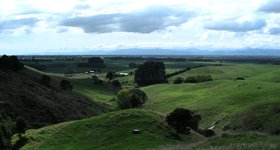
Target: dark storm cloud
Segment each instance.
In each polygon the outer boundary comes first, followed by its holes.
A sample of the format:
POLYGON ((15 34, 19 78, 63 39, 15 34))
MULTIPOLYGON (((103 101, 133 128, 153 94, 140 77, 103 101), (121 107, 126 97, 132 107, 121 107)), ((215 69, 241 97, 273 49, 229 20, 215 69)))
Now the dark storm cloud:
POLYGON ((0 21, 0 32, 2 31, 14 29, 26 26, 29 27, 31 27, 35 25, 38 21, 38 19, 34 18, 22 18, 24 19, 20 19, 10 20, 0 21))
POLYGON ((125 13, 104 14, 84 17, 69 18, 61 22, 62 26, 74 27, 78 27, 83 29, 87 33, 97 33, 120 32, 125 32, 146 33, 150 33, 155 31, 162 30, 170 26, 176 26, 180 25, 184 23, 193 16, 193 12, 186 12, 174 10, 166 7, 153 7, 141 12, 125 13))
POLYGON ((266 21, 262 19, 257 19, 255 20, 239 22, 235 20, 228 20, 220 21, 209 23, 205 25, 204 26, 205 29, 214 30, 226 31, 235 32, 247 32, 257 30, 259 30, 266 26, 266 21))
POLYGON ((280 13, 280 0, 268 0, 267 3, 266 3, 259 8, 259 11, 263 12, 274 13, 280 13))

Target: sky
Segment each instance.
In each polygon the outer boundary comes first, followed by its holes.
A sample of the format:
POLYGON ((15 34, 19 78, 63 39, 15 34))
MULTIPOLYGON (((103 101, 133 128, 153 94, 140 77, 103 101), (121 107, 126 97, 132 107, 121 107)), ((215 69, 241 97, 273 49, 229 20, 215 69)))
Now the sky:
POLYGON ((45 53, 54 52, 62 52, 97 51, 103 51, 123 49, 142 48, 183 49, 226 50, 250 48, 271 49, 280 49, 280 0, 0 0, 0 53, 13 54, 45 53))

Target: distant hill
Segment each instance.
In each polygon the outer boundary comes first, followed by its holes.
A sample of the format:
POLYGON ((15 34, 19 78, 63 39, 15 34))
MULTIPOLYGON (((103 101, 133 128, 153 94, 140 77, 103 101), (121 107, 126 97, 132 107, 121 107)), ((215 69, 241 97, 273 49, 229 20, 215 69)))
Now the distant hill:
POLYGON ((28 55, 83 55, 160 55, 158 56, 165 55, 179 56, 186 55, 206 55, 223 56, 228 55, 247 56, 280 56, 280 50, 278 49, 267 49, 255 48, 233 49, 224 49, 226 50, 218 49, 219 50, 211 49, 213 50, 203 49, 190 48, 184 49, 185 48, 179 49, 171 49, 151 48, 133 48, 129 49, 125 49, 107 50, 72 50, 70 49, 66 52, 59 52, 41 53, 32 53, 28 55))
POLYGON ((0 112, 3 112, 9 116, 14 119, 20 116, 24 118, 28 123, 30 128, 36 128, 65 121, 71 120, 91 117, 102 113, 108 110, 107 108, 100 104, 92 101, 85 97, 76 93, 68 91, 61 90, 59 87, 61 79, 51 77, 51 82, 49 87, 46 86, 40 83, 40 80, 42 75, 34 71, 25 68, 21 70, 16 71, 8 70, 4 70, 0 69, 0 112))

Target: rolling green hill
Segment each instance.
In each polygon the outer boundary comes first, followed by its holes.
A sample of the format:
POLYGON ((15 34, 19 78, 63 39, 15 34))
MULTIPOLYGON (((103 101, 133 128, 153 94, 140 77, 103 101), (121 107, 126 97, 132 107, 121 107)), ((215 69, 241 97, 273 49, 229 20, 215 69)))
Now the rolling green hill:
MULTIPOLYGON (((138 110, 125 110, 112 112, 91 118, 77 121, 72 121, 50 126, 35 130, 28 130, 25 135, 28 139, 28 143, 23 148, 24 150, 35 149, 45 150, 52 149, 105 149, 147 149, 151 148, 171 150, 176 149, 194 148, 203 150, 220 149, 247 149, 252 150, 260 147, 275 150, 279 147, 279 137, 270 135, 280 135, 280 80, 278 76, 280 71, 280 67, 275 65, 230 64, 226 66, 212 66, 196 68, 186 72, 170 78, 171 81, 179 76, 184 78, 190 76, 204 74, 208 74, 212 76, 214 80, 210 82, 190 84, 191 83, 177 84, 160 84, 140 88, 148 95, 149 99, 142 109, 138 110), (164 121, 164 115, 178 107, 181 107, 190 109, 201 115, 202 119, 199 125, 202 129, 215 126, 214 130, 220 135, 206 140, 206 139, 195 133, 178 139, 164 121), (135 135, 130 132, 134 129, 140 129, 143 133, 135 135), (238 76, 242 76, 246 80, 233 80, 238 76), (267 134, 249 133, 252 131, 268 133, 267 134), (233 132, 235 134, 224 134, 223 131, 233 132), (174 144, 177 146, 165 146, 174 144)), ((76 87, 76 91, 98 101, 107 103, 109 99, 114 97, 114 92, 110 92, 105 87, 94 85, 88 79, 71 79, 76 87)), ((14 136, 14 142, 18 136, 14 136)))
POLYGON ((142 88, 147 94, 150 99, 144 106, 143 108, 164 113, 168 113, 177 107, 182 107, 197 111, 198 113, 202 115, 201 128, 210 127, 214 125, 216 126, 216 131, 219 131, 227 129, 257 131, 262 131, 274 134, 279 134, 280 128, 280 110, 280 92, 280 88, 276 73, 280 71, 280 66, 251 65, 226 66, 201 67, 177 76, 185 77, 200 74, 210 74, 215 80, 211 82, 192 84, 187 83, 178 85, 172 84, 164 84, 151 86, 142 88), (247 79, 244 81, 236 81, 232 80, 237 76, 242 76, 247 79))
POLYGON ((92 149, 97 150, 105 150, 128 149, 138 150, 157 147, 160 145, 176 144, 184 142, 188 143, 197 141, 203 138, 199 135, 194 133, 187 136, 182 136, 181 139, 177 139, 172 130, 167 125, 164 120, 164 116, 156 112, 141 110, 125 110, 123 111, 112 112, 103 115, 88 119, 63 123, 36 130, 28 130, 25 136, 29 139, 27 144, 22 148, 23 150, 36 149, 44 150, 57 149, 66 149, 73 150, 77 149, 82 150, 92 149), (142 134, 132 134, 133 129, 140 129, 142 134))

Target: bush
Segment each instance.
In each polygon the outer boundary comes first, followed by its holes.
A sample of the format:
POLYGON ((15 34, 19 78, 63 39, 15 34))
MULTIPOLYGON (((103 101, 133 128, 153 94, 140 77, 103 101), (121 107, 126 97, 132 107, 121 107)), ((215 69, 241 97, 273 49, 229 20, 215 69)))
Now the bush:
POLYGON ((184 79, 182 77, 178 77, 174 80, 174 84, 180 84, 184 82, 184 79))
POLYGON ((238 78, 237 76, 235 80, 245 80, 245 78, 240 76, 238 76, 238 78))
POLYGON ((9 56, 11 57, 4 55, 0 58, 0 69, 4 69, 4 70, 6 69, 16 71, 24 68, 24 65, 23 64, 19 62, 18 58, 15 56, 9 56))
POLYGON ((206 137, 211 137, 215 135, 217 134, 213 131, 215 130, 209 129, 207 129, 203 131, 202 130, 202 134, 206 137))
POLYGON ((49 86, 51 79, 48 75, 42 75, 41 78, 41 80, 40 80, 43 85, 48 86, 49 86))
POLYGON ((117 103, 120 109, 124 109, 135 108, 142 106, 148 99, 146 93, 139 89, 133 89, 127 90, 129 89, 122 89, 124 90, 119 91, 117 95, 118 98, 117 103))
POLYGON ((175 129, 178 134, 182 134, 189 133, 189 130, 192 129, 197 131, 198 130, 198 126, 200 118, 200 116, 198 115, 196 115, 191 111, 187 109, 181 108, 177 108, 166 117, 166 121, 168 124, 170 126, 175 129))
POLYGON ((166 77, 167 79, 173 76, 176 76, 177 75, 185 72, 191 70, 191 68, 187 68, 182 70, 181 70, 173 72, 173 73, 166 74, 166 77))
POLYGON ((73 88, 73 86, 70 81, 63 79, 60 84, 61 89, 68 91, 71 91, 73 88))
POLYGON ((184 82, 187 83, 197 83, 204 82, 213 81, 212 77, 210 76, 212 75, 199 75, 195 76, 187 77, 184 82))
POLYGON ((113 80, 112 83, 113 86, 116 87, 121 87, 121 82, 120 84, 119 80, 113 80))

